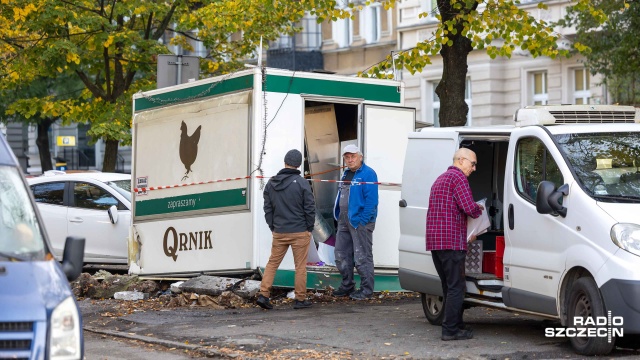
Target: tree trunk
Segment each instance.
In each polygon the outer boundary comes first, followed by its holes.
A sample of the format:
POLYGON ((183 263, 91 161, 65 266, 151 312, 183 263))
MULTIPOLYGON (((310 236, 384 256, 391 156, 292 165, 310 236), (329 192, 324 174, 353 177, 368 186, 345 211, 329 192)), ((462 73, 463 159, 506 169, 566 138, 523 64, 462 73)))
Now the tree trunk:
POLYGON ((116 168, 118 149, 118 140, 108 139, 105 143, 105 149, 103 163, 102 172, 115 172, 116 168))
POLYGON ((41 171, 44 172, 49 170, 53 170, 53 166, 51 158, 49 137, 48 132, 51 126, 55 120, 50 118, 45 118, 40 121, 37 125, 37 135, 36 144, 38 148, 41 167, 41 171))
MULTIPOLYGON (((457 30, 456 36, 451 33, 446 35, 453 41, 452 46, 443 45, 440 53, 443 58, 443 73, 442 78, 435 91, 440 100, 439 122, 441 127, 459 126, 463 126, 467 123, 468 106, 465 101, 465 93, 467 69, 468 69, 467 60, 468 54, 472 51, 471 40, 461 35, 463 31, 463 24, 459 23, 455 27, 457 30)), ((466 10, 454 9, 449 0, 438 0, 438 6, 443 22, 454 19, 456 15, 466 10)), ((477 1, 470 10, 474 10, 477 6, 477 1)))

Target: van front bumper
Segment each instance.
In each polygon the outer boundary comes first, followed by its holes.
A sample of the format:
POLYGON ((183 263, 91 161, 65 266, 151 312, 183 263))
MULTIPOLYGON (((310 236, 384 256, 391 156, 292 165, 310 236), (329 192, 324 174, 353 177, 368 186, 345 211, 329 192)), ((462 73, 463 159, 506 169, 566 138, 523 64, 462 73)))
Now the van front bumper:
POLYGON ((611 279, 604 284, 600 289, 607 310, 611 311, 611 316, 622 317, 624 333, 635 334, 640 334, 640 300, 640 281, 631 280, 611 279))

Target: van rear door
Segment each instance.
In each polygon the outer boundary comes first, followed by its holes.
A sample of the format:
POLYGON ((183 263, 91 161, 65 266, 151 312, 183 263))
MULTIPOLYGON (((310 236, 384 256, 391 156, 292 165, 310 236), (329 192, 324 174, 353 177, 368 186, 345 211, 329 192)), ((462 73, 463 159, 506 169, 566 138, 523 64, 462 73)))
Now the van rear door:
MULTIPOLYGON (((408 142, 403 171, 401 196, 402 200, 399 212, 400 222, 399 264, 401 268, 431 274, 436 274, 429 252, 429 258, 425 258, 425 233, 426 215, 431 184, 453 163, 453 156, 459 145, 459 135, 457 131, 445 128, 435 128, 409 134, 408 142)), ((411 289, 402 284, 405 289, 417 291, 419 289, 411 289)))

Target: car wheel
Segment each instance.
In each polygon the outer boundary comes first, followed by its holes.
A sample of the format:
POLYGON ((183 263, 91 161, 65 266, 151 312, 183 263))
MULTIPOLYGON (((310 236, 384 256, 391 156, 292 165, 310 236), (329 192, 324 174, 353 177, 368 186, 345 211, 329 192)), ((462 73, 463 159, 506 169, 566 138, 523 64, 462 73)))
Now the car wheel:
POLYGON ((430 324, 435 325, 441 325, 444 317, 444 302, 442 296, 432 295, 421 293, 421 298, 423 310, 426 317, 430 324))
MULTIPOLYGON (((608 325, 576 325, 576 318, 591 318, 595 324, 597 317, 606 317, 607 315, 602 298, 595 282, 591 277, 581 277, 572 285, 568 299, 568 327, 578 328, 579 327, 605 327, 608 325)), ((610 340, 606 337, 571 337, 570 342, 576 353, 583 355, 604 355, 611 352, 615 344, 614 338, 610 340)))

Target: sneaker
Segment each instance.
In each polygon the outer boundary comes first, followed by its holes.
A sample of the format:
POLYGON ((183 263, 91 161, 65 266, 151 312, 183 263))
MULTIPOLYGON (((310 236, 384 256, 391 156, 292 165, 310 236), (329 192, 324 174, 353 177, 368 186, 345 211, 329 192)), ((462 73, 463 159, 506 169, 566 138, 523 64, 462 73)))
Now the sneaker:
POLYGON ((300 309, 309 308, 313 305, 312 304, 309 300, 298 301, 300 300, 295 300, 293 308, 296 309, 300 309))
POLYGON ((365 295, 361 290, 357 290, 359 291, 356 291, 350 295, 350 298, 354 300, 366 300, 371 298, 373 296, 371 295, 365 295))
POLYGON ((270 299, 269 298, 262 295, 259 295, 257 301, 256 299, 256 304, 262 308, 268 310, 273 309, 273 305, 270 303, 270 299))
POLYGON ((452 335, 442 335, 441 339, 442 341, 461 340, 465 340, 472 339, 473 337, 473 332, 469 330, 459 330, 456 334, 452 335))
POLYGON ((349 295, 354 292, 354 289, 348 290, 344 289, 340 287, 339 289, 333 291, 333 296, 336 297, 344 297, 349 295))

